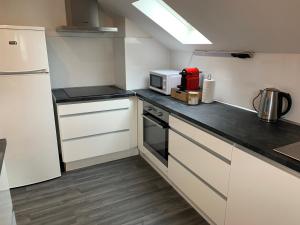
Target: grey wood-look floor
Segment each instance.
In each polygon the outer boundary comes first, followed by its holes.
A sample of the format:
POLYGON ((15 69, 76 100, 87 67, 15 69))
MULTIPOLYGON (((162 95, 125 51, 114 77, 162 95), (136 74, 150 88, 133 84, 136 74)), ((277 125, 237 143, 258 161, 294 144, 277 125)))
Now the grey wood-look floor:
POLYGON ((60 178, 27 187, 19 188, 12 190, 12 196, 18 225, 132 225, 206 225, 208 224, 168 183, 141 158, 137 156, 66 173, 60 178))

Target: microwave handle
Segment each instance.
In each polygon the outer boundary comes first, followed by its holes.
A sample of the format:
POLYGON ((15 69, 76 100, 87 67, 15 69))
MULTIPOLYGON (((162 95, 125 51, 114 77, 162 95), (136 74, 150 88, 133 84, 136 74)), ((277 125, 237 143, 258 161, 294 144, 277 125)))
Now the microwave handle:
POLYGON ((152 119, 149 117, 145 115, 143 115, 143 119, 144 118, 150 121, 155 124, 162 129, 165 129, 169 127, 165 125, 163 125, 163 124, 159 122, 154 120, 155 119, 152 119))

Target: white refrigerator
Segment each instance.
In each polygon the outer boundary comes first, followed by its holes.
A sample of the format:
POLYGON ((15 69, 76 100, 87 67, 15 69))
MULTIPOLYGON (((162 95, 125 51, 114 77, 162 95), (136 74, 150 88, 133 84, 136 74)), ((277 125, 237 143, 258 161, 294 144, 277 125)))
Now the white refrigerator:
POLYGON ((58 150, 50 82, 48 59, 45 36, 45 29, 38 27, 0 26, 0 138, 7 138, 6 165, 9 184, 11 188, 23 186, 41 182, 61 176, 58 150))

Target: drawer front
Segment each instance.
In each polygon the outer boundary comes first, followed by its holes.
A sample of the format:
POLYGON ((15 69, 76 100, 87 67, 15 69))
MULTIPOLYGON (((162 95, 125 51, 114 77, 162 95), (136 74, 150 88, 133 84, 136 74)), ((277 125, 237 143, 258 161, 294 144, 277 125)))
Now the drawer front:
POLYGON ((93 112, 107 111, 110 110, 123 109, 128 108, 130 107, 130 103, 129 99, 120 99, 116 100, 103 101, 91 102, 73 104, 70 104, 58 105, 58 115, 60 116, 77 114, 93 112))
POLYGON ((169 133, 169 153, 175 158, 192 171, 198 176, 222 194, 222 195, 227 196, 230 170, 230 165, 224 161, 207 151, 190 141, 186 139, 180 135, 170 130, 169 133))
POLYGON ((171 157, 169 157, 169 162, 168 175, 170 179, 189 199, 202 211, 213 221, 218 225, 223 225, 225 220, 226 200, 222 198, 202 182, 196 177, 177 162, 171 157))
POLYGON ((60 117, 59 121, 60 127, 61 139, 63 140, 81 137, 112 132, 129 129, 130 127, 130 112, 127 108, 122 110, 108 111, 99 112, 95 113, 83 114, 68 116, 60 117))
POLYGON ((100 135, 93 136, 84 138, 70 140, 62 142, 62 149, 63 161, 66 163, 70 162, 99 156, 117 152, 124 150, 128 150, 130 145, 130 131, 125 131, 123 132, 119 132, 100 135))
POLYGON ((231 161, 232 149, 233 145, 221 140, 220 139, 213 136, 183 121, 172 116, 170 116, 169 121, 170 127, 171 127, 176 130, 179 131, 197 142, 202 145, 210 149, 216 153, 227 159, 231 161))

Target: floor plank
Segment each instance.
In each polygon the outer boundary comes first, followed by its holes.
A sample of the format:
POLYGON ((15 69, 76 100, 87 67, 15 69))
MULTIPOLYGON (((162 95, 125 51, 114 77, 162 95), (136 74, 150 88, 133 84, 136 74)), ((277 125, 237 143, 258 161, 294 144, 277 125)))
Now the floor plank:
POLYGON ((175 190, 154 170, 141 158, 138 156, 94 166, 63 174, 60 178, 38 184, 11 190, 18 225, 209 225, 175 190))

